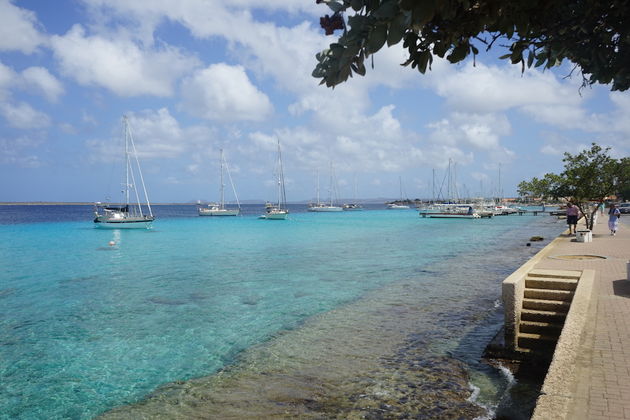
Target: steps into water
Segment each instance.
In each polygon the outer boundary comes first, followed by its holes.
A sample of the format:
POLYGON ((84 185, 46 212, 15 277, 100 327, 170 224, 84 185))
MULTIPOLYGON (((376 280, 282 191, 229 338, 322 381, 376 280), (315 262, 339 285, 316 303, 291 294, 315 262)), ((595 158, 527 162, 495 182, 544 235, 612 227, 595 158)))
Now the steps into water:
POLYGON ((568 313, 582 271, 550 270, 544 270, 538 269, 529 271, 525 278, 525 287, 517 338, 517 351, 528 353, 534 353, 546 355, 551 354, 558 340, 568 313))

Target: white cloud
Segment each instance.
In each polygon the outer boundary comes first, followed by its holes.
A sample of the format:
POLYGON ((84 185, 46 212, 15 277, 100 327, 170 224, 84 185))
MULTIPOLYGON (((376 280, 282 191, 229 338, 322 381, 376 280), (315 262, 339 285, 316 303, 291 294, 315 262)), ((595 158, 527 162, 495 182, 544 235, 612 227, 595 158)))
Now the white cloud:
POLYGON ((78 133, 78 131, 72 124, 68 123, 60 123, 59 125, 59 129, 63 132, 67 134, 73 134, 73 135, 78 133))
POLYGON ((23 82, 28 90, 32 90, 43 95, 49 102, 56 102, 59 96, 64 93, 64 89, 62 85, 46 68, 40 67, 29 67, 22 72, 21 75, 23 82))
POLYGON ((495 66, 487 66, 478 62, 474 68, 472 63, 465 64, 462 68, 453 67, 436 60, 436 68, 430 73, 425 81, 427 87, 433 86, 438 94, 446 99, 448 104, 454 109, 459 111, 485 113, 502 111, 526 106, 555 105, 578 106, 582 100, 578 94, 577 89, 574 85, 560 83, 552 72, 541 72, 533 69, 521 74, 520 69, 510 65, 501 67, 495 66))
POLYGON ((0 0, 0 51, 20 51, 26 54, 32 54, 45 40, 36 27, 38 25, 35 13, 18 7, 8 0, 0 0))
POLYGON ((271 75, 276 81, 279 87, 294 92, 304 92, 317 86, 318 81, 310 76, 315 62, 314 55, 329 44, 330 38, 324 37, 320 29, 313 26, 315 19, 308 20, 290 27, 277 26, 277 24, 257 21, 246 7, 252 7, 271 12, 285 11, 291 13, 306 11, 312 16, 330 12, 326 7, 307 4, 311 2, 254 2, 250 0, 241 0, 234 2, 214 2, 210 4, 204 0, 182 0, 177 2, 165 1, 85 0, 94 12, 110 16, 114 13, 116 17, 134 21, 138 38, 147 39, 146 33, 153 31, 163 18, 178 23, 190 31, 191 35, 199 39, 211 39, 215 37, 221 37, 228 41, 228 48, 234 59, 262 75, 271 75))
POLYGON ((56 102, 58 98, 64 91, 63 87, 59 81, 45 68, 41 67, 30 67, 19 73, 0 62, 0 99, 10 97, 10 89, 20 88, 45 97, 52 102, 56 102))
POLYGON ((450 145, 471 146, 477 149, 494 150, 500 146, 500 137, 511 134, 511 126, 505 115, 496 113, 486 114, 480 114, 456 112, 451 114, 449 118, 445 118, 441 120, 427 125, 432 131, 431 137, 434 143, 438 143, 450 145))
POLYGON ((197 72, 183 81, 182 86, 183 108, 193 115, 210 120, 233 121, 261 121, 274 111, 269 98, 252 84, 242 66, 230 66, 220 62, 197 72))
POLYGON ((9 91, 15 81, 16 77, 16 73, 9 67, 0 62, 0 100, 4 100, 10 96, 9 91))
POLYGON ((34 168, 42 165, 40 158, 36 155, 23 153, 28 149, 36 148, 42 142, 33 138, 23 136, 14 139, 0 138, 0 163, 14 165, 29 168, 34 168))
POLYGON ((159 48, 145 49, 126 38, 108 39, 98 36, 86 36, 84 28, 80 25, 74 25, 64 36, 52 36, 51 44, 55 57, 58 61, 62 73, 73 78, 82 85, 95 85, 105 87, 120 96, 152 95, 159 96, 170 96, 173 92, 173 84, 182 75, 198 65, 198 59, 183 54, 176 48, 164 45, 159 48))
POLYGON ((470 173, 471 178, 477 181, 486 181, 490 179, 488 175, 484 173, 474 171, 470 173))
POLYGON ((18 104, 8 103, 0 103, 0 113, 6 120, 9 125, 19 129, 37 129, 44 128, 50 125, 50 119, 48 115, 36 110, 26 103, 22 102, 18 104))
MULTIPOLYGON (((626 138, 626 143, 627 141, 627 137, 630 136, 630 118, 627 117, 630 115, 630 92, 613 92, 608 95, 615 106, 615 109, 610 116, 611 121, 609 121, 608 127, 614 127, 615 130, 623 134, 626 138)), ((630 147, 630 141, 626 144, 629 149, 630 147)))
MULTIPOLYGON (((128 117, 133 138, 139 158, 143 160, 180 157, 185 153, 195 149, 206 150, 210 147, 209 143, 214 137, 212 131, 202 126, 181 127, 179 123, 170 113, 168 109, 163 108, 156 111, 152 110, 147 110, 137 113, 129 113, 128 117)), ((118 160, 122 157, 123 142, 120 125, 112 129, 113 136, 108 139, 91 139, 86 143, 92 153, 91 160, 109 162, 118 160)))
POLYGON ((565 151, 558 148, 559 147, 550 144, 543 146, 540 150, 540 152, 546 155, 558 156, 562 156, 564 152, 565 151))

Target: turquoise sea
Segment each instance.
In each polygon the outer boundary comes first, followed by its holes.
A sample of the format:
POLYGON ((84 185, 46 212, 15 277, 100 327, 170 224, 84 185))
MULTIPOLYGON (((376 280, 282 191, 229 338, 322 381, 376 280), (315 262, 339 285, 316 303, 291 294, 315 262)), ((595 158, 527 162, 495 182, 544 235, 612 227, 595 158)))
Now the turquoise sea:
POLYGON ((310 213, 295 205, 288 221, 258 220, 262 206, 247 206, 243 216, 230 218, 196 217, 195 206, 154 206, 157 217, 152 230, 95 230, 90 206, 0 206, 0 419, 89 419, 101 415, 107 418, 389 418, 472 418, 516 412, 510 390, 515 386, 509 375, 481 361, 481 353, 502 322, 500 282, 565 228, 564 222, 549 216, 506 216, 477 220, 423 219, 413 210, 391 211, 377 205, 362 212, 310 213), (533 235, 543 236, 545 241, 525 246, 533 235))

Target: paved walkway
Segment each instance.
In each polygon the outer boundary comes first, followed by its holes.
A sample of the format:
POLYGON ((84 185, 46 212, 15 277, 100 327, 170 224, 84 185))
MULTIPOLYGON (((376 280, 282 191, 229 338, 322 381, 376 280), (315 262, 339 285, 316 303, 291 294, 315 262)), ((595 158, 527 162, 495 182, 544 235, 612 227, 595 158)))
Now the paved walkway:
MULTIPOLYGON (((550 256, 565 255, 595 255, 608 257, 604 259, 565 260, 545 257, 535 268, 548 269, 570 269, 574 270, 589 269, 595 270, 595 282, 594 293, 597 297, 593 301, 585 332, 581 339, 579 354, 576 367, 578 382, 571 396, 574 403, 568 419, 630 419, 630 273, 630 215, 623 215, 616 236, 610 236, 607 225, 607 214, 601 217, 593 232, 593 243, 577 243, 574 238, 567 235, 556 246, 550 256)), ((585 227, 580 223, 578 230, 585 227)))

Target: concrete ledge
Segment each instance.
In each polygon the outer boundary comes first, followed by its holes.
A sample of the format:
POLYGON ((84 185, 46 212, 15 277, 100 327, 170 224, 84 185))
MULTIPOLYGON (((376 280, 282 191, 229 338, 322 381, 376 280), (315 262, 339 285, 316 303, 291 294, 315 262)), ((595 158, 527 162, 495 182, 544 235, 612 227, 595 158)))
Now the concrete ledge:
POLYGON ((525 278, 528 272, 532 270, 541 260, 545 258, 551 253, 558 243, 566 238, 559 236, 548 244, 502 282, 502 300, 504 308, 504 322, 505 330, 504 343, 508 347, 514 350, 517 346, 516 338, 519 332, 520 314, 524 297, 525 282, 525 278))
POLYGON ((577 361, 579 345, 589 316, 589 310, 594 309, 595 305, 591 305, 593 295, 595 270, 584 270, 580 279, 564 326, 555 350, 553 358, 547 374, 531 420, 568 419, 571 408, 574 403, 573 399, 578 383, 577 361))

